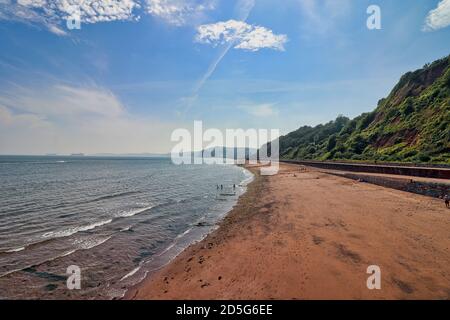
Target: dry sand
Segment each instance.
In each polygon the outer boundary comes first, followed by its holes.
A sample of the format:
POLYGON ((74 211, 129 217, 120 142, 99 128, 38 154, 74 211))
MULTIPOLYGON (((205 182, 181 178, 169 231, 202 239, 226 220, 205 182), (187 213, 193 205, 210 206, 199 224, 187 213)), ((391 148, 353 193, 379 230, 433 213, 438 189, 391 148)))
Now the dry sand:
POLYGON ((257 176, 247 192, 217 230, 211 234, 203 241, 191 246, 167 266, 150 276, 139 285, 128 292, 126 298, 143 299, 422 299, 450 299, 450 212, 440 200, 350 180, 293 165, 282 164, 279 175, 268 177, 257 176), (366 285, 367 275, 366 270, 369 265, 377 265, 381 267, 382 290, 368 290, 366 285))

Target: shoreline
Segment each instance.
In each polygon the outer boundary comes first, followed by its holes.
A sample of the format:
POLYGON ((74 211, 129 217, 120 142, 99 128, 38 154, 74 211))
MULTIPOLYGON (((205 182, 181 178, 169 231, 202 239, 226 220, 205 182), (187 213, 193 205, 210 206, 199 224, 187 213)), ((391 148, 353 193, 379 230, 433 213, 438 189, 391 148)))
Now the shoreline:
MULTIPOLYGON (((247 166, 237 166, 250 173, 246 177, 238 186, 243 190, 237 193, 238 196, 235 202, 230 209, 225 212, 211 228, 210 230, 199 239, 193 241, 178 253, 170 257, 168 261, 150 270, 146 270, 142 278, 128 288, 125 292, 122 297, 112 298, 121 300, 130 298, 133 292, 139 288, 146 280, 169 265, 181 255, 192 247, 203 242, 212 234, 218 231, 224 222, 235 209, 243 197, 247 195, 250 184, 251 186, 255 181, 257 175, 256 171, 251 169, 247 166)), ((129 275, 124 276, 123 279, 130 277, 142 269, 143 266, 140 266, 130 272, 129 275)), ((175 241, 169 248, 164 250, 164 254, 171 249, 176 243, 175 241)))
POLYGON ((235 205, 220 219, 215 227, 204 237, 200 240, 193 243, 188 246, 177 255, 175 256, 167 263, 154 270, 149 271, 142 280, 137 283, 126 290, 125 295, 119 299, 128 300, 135 299, 143 285, 144 286, 149 279, 157 276, 157 274, 185 255, 189 255, 192 251, 196 251, 204 247, 205 243, 209 243, 207 238, 214 237, 214 233, 223 233, 223 227, 232 222, 229 219, 233 220, 233 215, 239 215, 242 210, 240 205, 252 201, 253 197, 248 193, 252 190, 252 194, 262 187, 262 181, 263 177, 260 176, 258 166, 253 167, 249 166, 242 166, 242 168, 250 172, 252 176, 243 181, 247 184, 244 185, 245 190, 239 197, 235 205), (250 178, 249 182, 245 181, 250 178))
POLYGON ((188 247, 164 267, 148 276, 141 282, 128 290, 123 299, 189 299, 250 299, 450 299, 450 240, 447 234, 450 227, 450 213, 439 200, 351 180, 319 172, 315 169, 281 163, 280 172, 277 176, 263 177, 255 172, 256 167, 246 167, 255 175, 254 179, 247 187, 247 191, 214 231, 201 241, 188 247), (382 290, 368 290, 366 284, 368 276, 367 267, 371 265, 379 265, 382 271, 382 290))

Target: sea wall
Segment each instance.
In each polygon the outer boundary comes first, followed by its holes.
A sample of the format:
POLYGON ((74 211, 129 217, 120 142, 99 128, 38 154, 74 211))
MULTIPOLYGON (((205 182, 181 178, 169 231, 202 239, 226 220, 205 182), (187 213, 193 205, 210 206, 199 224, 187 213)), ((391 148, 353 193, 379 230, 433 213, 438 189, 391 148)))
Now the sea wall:
POLYGON ((418 181, 414 181, 414 179, 396 178, 384 177, 350 173, 329 173, 334 175, 348 178, 381 186, 418 194, 432 197, 439 198, 446 194, 450 194, 450 183, 437 183, 418 181))
POLYGON ((282 162, 299 164, 319 168, 325 169, 346 171, 388 174, 433 178, 442 179, 450 179, 450 168, 428 167, 411 166, 397 165, 399 166, 391 165, 363 164, 357 163, 331 162, 311 161, 295 160, 279 160, 282 162))

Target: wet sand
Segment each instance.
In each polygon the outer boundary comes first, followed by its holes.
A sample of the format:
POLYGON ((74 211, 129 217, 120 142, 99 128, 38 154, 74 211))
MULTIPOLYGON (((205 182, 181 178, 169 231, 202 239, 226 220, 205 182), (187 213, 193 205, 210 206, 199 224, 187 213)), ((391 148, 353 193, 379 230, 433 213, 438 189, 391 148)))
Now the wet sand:
POLYGON ((188 248, 171 263, 150 276, 126 294, 126 299, 450 299, 450 210, 445 208, 443 202, 436 199, 359 182, 294 165, 282 164, 279 175, 268 177, 256 176, 255 180, 230 214, 224 220, 218 229, 202 241, 188 248), (369 276, 366 272, 369 265, 378 265, 381 269, 381 290, 369 290, 365 284, 369 276))

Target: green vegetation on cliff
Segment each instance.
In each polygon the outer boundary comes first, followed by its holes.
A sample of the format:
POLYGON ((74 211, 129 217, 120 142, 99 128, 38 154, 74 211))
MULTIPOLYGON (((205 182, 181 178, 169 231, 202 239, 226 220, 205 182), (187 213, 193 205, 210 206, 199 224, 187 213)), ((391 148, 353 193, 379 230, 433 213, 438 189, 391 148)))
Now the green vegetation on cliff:
POLYGON ((342 116, 326 124, 313 127, 306 126, 280 138, 280 156, 285 159, 344 160, 368 161, 407 162, 434 163, 450 163, 450 56, 426 65, 421 69, 403 75, 388 97, 379 101, 378 106, 373 112, 363 114, 352 120, 342 116))

